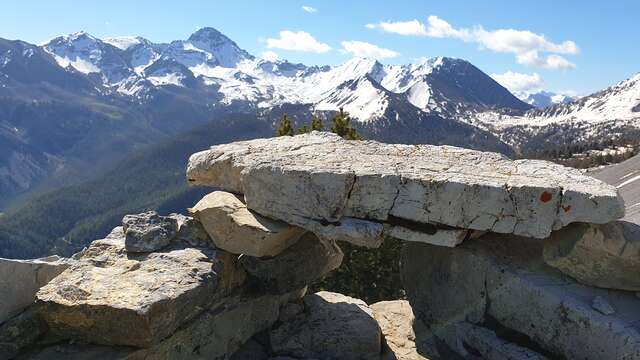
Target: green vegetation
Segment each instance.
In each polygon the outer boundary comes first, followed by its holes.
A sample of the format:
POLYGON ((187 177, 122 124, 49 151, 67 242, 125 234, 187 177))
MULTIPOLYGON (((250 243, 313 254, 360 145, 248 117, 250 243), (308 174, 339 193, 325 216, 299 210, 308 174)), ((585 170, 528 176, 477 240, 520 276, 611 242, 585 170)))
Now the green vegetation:
MULTIPOLYGON (((381 246, 376 249, 369 249, 352 245, 341 241, 339 245, 345 254, 341 267, 310 287, 310 292, 325 290, 337 292, 361 299, 368 303, 403 298, 404 294, 401 281, 399 261, 401 246, 401 242, 392 238, 386 238, 381 246)), ((331 131, 348 140, 363 140, 354 127, 350 127, 350 115, 341 108, 333 117, 331 123, 331 131)), ((299 129, 297 133, 304 133, 314 130, 322 130, 324 126, 321 120, 314 114, 309 127, 305 126, 299 129)), ((288 118, 285 114, 278 128, 278 136, 290 135, 294 130, 288 118), (285 129, 290 132, 281 132, 280 129, 285 129)))
POLYGON ((91 241, 102 237, 121 222, 123 215, 153 209, 166 213, 177 211, 182 212, 200 199, 209 190, 186 187, 185 169, 188 156, 213 144, 266 136, 271 131, 270 126, 264 122, 243 118, 225 118, 213 122, 165 142, 150 147, 129 158, 96 180, 46 193, 26 201, 24 206, 6 211, 0 219, 0 257, 19 258, 37 257, 53 254, 69 255, 81 249, 91 241))
POLYGON ((293 136, 294 134, 294 130, 291 122, 286 114, 285 114, 277 130, 277 136, 293 136))

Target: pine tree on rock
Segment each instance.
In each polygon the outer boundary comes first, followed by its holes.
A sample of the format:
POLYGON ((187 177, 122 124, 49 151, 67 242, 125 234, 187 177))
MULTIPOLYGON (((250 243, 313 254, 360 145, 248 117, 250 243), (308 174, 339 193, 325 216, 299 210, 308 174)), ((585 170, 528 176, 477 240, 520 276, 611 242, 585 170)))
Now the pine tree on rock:
POLYGON ((356 129, 350 126, 350 117, 348 113, 343 110, 343 108, 340 108, 338 113, 332 118, 332 125, 330 131, 338 135, 347 140, 362 140, 356 129))
POLYGON ((277 130, 277 136, 293 136, 294 134, 294 130, 291 122, 286 114, 284 114, 284 115, 277 130))
POLYGON ((323 131, 324 129, 324 125, 322 121, 318 116, 314 114, 312 118, 311 125, 311 131, 323 131))

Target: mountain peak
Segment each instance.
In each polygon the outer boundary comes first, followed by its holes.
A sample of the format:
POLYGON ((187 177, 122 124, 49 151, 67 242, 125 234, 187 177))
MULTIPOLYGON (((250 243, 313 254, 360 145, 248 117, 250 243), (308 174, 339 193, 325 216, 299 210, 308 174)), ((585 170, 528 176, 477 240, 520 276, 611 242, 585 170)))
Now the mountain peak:
POLYGON ((208 40, 219 38, 229 41, 233 41, 213 27, 201 27, 188 38, 189 41, 196 41, 210 39, 208 40))
POLYGON ((241 60, 254 59, 254 57, 246 51, 242 49, 232 40, 214 28, 210 27, 205 27, 198 30, 189 37, 187 41, 198 48, 214 55, 220 65, 224 67, 235 67, 241 60))

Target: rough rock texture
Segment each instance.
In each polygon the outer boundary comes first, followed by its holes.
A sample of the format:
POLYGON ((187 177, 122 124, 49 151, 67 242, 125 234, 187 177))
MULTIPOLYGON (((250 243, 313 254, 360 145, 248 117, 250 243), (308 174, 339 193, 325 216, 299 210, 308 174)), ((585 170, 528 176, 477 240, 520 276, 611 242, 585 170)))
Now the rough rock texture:
POLYGON ((640 300, 630 292, 610 291, 583 286, 545 264, 542 259, 542 244, 538 240, 493 234, 488 234, 478 239, 468 241, 453 249, 416 243, 405 243, 401 260, 403 282, 416 317, 436 333, 444 331, 453 324, 466 321, 476 324, 483 324, 491 330, 509 335, 518 339, 527 339, 526 343, 517 343, 544 355, 548 353, 570 359, 640 359, 640 300), (607 316, 592 308, 592 300, 597 296, 602 296, 617 310, 615 315, 607 316))
POLYGON ((460 322, 451 327, 452 332, 446 335, 446 340, 449 347, 465 359, 507 360, 543 360, 548 358, 530 349, 526 348, 505 340, 497 336, 495 332, 481 326, 474 325, 466 322, 460 322))
POLYGON ((443 224, 459 228, 497 232, 544 238, 554 229, 558 229, 572 222, 604 223, 624 216, 624 206, 614 187, 584 175, 578 171, 543 161, 527 160, 511 161, 501 155, 446 146, 384 144, 372 141, 346 141, 334 134, 314 132, 306 135, 253 140, 215 146, 190 157, 186 178, 193 184, 213 186, 244 195, 248 207, 263 215, 306 228, 309 221, 335 223, 346 217, 384 221, 391 217, 423 223, 443 224))
POLYGON ((273 352, 278 355, 299 358, 326 359, 379 359, 381 351, 381 332, 370 308, 361 300, 335 293, 324 292, 304 296, 305 312, 297 316, 292 320, 283 324, 271 331, 270 339, 273 352))
POLYGON ((281 295, 269 295, 243 294, 227 297, 218 304, 214 304, 206 311, 193 321, 156 346, 136 352, 130 356, 132 360, 144 359, 149 360, 180 359, 209 359, 228 358, 255 334, 267 329, 278 319, 280 307, 286 303, 299 298, 305 293, 303 288, 290 293, 281 295))
POLYGON ((176 241, 196 247, 211 247, 216 248, 212 240, 200 222, 192 217, 174 213, 168 216, 175 219, 178 225, 178 231, 174 239, 176 241))
POLYGON ((298 242, 287 249, 279 255, 271 258, 259 258, 248 256, 240 256, 239 262, 249 275, 260 284, 260 288, 269 293, 285 293, 312 283, 326 274, 340 266, 343 256, 341 249, 332 241, 317 238, 313 233, 307 233, 300 238, 298 242))
POLYGON ((241 273, 236 267, 231 254, 204 248, 166 247, 163 251, 144 254, 129 254, 125 252, 125 239, 122 228, 116 228, 106 239, 95 241, 82 254, 79 261, 41 289, 36 297, 43 306, 42 314, 53 332, 64 337, 86 340, 96 344, 148 347, 173 333, 178 327, 194 318, 225 292, 224 288, 230 288, 240 281, 241 273))
POLYGON ((415 317, 408 301, 404 300, 397 300, 393 301, 383 301, 370 305, 373 315, 380 327, 386 344, 392 355, 387 357, 399 360, 423 360, 428 358, 418 353, 416 345, 416 338, 414 328, 415 317))
POLYGON ((62 272, 69 267, 73 260, 61 258, 57 256, 31 260, 20 260, 4 259, 0 258, 0 323, 15 315, 34 302, 37 291, 62 272))
POLYGON ((133 215, 127 215, 122 219, 123 229, 125 236, 125 248, 127 252, 150 252, 159 250, 168 245, 175 236, 178 230, 178 224, 175 218, 160 216, 154 211, 150 211, 144 213, 133 215))
POLYGON ((12 359, 18 355, 20 351, 34 343, 48 330, 46 324, 39 315, 36 308, 33 305, 18 315, 0 324, 0 359, 12 359))
POLYGON ((640 225, 623 221, 617 221, 603 225, 583 224, 573 224, 561 230, 554 232, 549 239, 544 240, 544 258, 547 263, 583 283, 591 286, 634 291, 640 291, 640 225))
POLYGON ((216 191, 207 195, 196 204, 190 211, 200 221, 215 243, 216 247, 235 254, 244 254, 257 257, 273 256, 277 255, 296 242, 305 230, 287 224, 283 222, 266 218, 249 210, 241 199, 236 195, 222 191, 216 191))

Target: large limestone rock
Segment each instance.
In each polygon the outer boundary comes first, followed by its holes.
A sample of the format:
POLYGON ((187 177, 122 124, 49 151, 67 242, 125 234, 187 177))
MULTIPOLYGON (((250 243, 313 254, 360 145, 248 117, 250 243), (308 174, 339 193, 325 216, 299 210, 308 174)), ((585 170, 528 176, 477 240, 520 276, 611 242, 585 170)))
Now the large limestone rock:
POLYGON ((159 252, 136 254, 127 253, 125 249, 125 235, 122 228, 116 228, 106 239, 94 241, 82 254, 77 262, 40 290, 36 296, 42 308, 41 313, 54 334, 66 338, 85 340, 96 344, 150 347, 171 334, 178 328, 194 318, 242 280, 242 273, 235 265, 233 256, 225 252, 203 248, 192 248, 176 245, 167 247, 159 252))
POLYGON ((304 231, 297 227, 291 226, 283 222, 266 218, 249 210, 241 199, 236 195, 222 191, 216 191, 207 195, 202 199, 190 210, 196 218, 200 221, 215 243, 216 247, 235 254, 244 254, 257 257, 273 256, 277 255, 297 241, 304 231))
POLYGON ((15 315, 34 302, 37 291, 62 272, 69 267, 73 260, 61 258, 56 256, 31 260, 20 260, 4 259, 0 258, 0 323, 15 315))
POLYGON ((178 230, 178 224, 176 218, 161 216, 154 211, 150 211, 144 213, 132 215, 127 215, 122 219, 123 229, 125 236, 125 247, 128 252, 150 252, 158 250, 168 245, 175 236, 178 230))
POLYGON ((272 330, 270 338, 273 352, 278 355, 299 358, 326 359, 379 359, 381 351, 381 332, 371 310, 362 300, 356 299, 340 294, 328 292, 321 292, 304 297, 305 312, 272 330))
POLYGON ((623 221, 620 221, 602 225, 586 224, 573 224, 552 234, 550 238, 544 240, 544 258, 547 263, 585 284, 598 287, 636 291, 640 291, 640 225, 623 221))
POLYGON ((386 344, 392 355, 387 357, 399 360, 428 360, 428 358, 418 353, 416 345, 416 337, 414 328, 415 317, 408 301, 404 300, 397 300, 393 301, 384 301, 373 304, 370 307, 373 312, 374 317, 380 326, 386 344))
POLYGON ((501 155, 446 146, 384 144, 372 141, 347 141, 333 134, 315 132, 304 135, 245 141, 215 146, 208 150, 191 155, 186 175, 191 184, 213 186, 244 195, 248 207, 263 215, 306 228, 311 220, 325 224, 338 223, 344 217, 383 221, 394 218, 423 223, 441 224, 463 229, 482 230, 541 238, 547 237, 553 229, 558 229, 572 222, 605 223, 624 216, 624 206, 614 187, 584 175, 578 171, 544 161, 526 160, 512 161, 501 155))
POLYGON ((332 241, 321 239, 311 233, 307 233, 295 244, 277 256, 270 258, 259 258, 248 256, 240 256, 239 262, 249 275, 258 282, 262 290, 271 293, 285 293, 312 283, 326 274, 340 266, 343 256, 341 249, 332 241))
POLYGON ((449 332, 454 325, 463 322, 486 326, 490 330, 526 341, 518 344, 540 354, 571 359, 640 359, 640 300, 630 292, 610 291, 584 286, 545 264, 542 259, 542 244, 539 240, 494 234, 488 234, 478 239, 467 241, 454 249, 417 243, 404 243, 401 260, 403 282, 416 317, 440 337, 449 332), (591 306, 597 296, 604 298, 615 310, 615 314, 606 315, 591 306))

